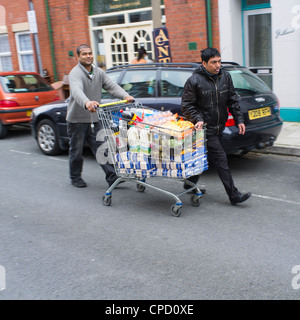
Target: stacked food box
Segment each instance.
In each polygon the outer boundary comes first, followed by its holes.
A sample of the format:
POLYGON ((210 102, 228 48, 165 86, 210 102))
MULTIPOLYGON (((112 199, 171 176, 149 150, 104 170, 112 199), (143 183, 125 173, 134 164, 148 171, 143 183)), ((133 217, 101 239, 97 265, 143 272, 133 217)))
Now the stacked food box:
POLYGON ((192 123, 168 111, 162 111, 146 108, 127 108, 120 110, 119 114, 114 117, 118 120, 118 131, 113 132, 114 139, 114 151, 115 165, 117 172, 120 176, 134 176, 139 178, 158 177, 163 177, 183 179, 194 175, 198 175, 208 168, 205 144, 205 129, 196 130, 192 123))

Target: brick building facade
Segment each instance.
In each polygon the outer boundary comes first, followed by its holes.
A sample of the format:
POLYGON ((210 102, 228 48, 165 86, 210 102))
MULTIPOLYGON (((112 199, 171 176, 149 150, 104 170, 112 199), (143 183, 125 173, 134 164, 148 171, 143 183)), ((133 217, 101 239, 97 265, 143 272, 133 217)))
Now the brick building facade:
MULTIPOLYGON (((38 44, 32 33, 30 34, 35 62, 35 68, 40 74, 38 60, 39 58, 43 70, 47 69, 51 82, 61 80, 77 62, 76 51, 77 44, 86 43, 91 44, 91 37, 89 27, 89 17, 92 13, 89 0, 48 0, 44 1, 38 0, 20 0, 16 1, 6 0, 1 0, 0 4, 2 11, 0 23, 0 35, 7 34, 9 41, 13 70, 20 70, 15 34, 19 32, 29 32, 29 25, 27 11, 34 9, 36 14, 38 44), (36 52, 36 45, 39 45, 40 55, 36 52)), ((173 62, 186 61, 184 62, 199 61, 200 57, 200 50, 208 45, 206 15, 206 0, 164 0, 165 24, 169 33, 173 62)), ((211 0, 211 19, 213 46, 219 47, 218 0, 211 0)), ((151 1, 149 0, 149 4, 151 8, 151 1)))
MULTIPOLYGON (((169 33, 172 50, 172 54, 173 62, 191 62, 200 61, 200 51, 208 46, 207 20, 206 7, 206 0, 196 0, 192 1, 186 0, 164 0, 165 5, 166 25, 169 33), (197 47, 193 51, 193 47, 197 47)), ((218 0, 212 0, 211 3, 212 46, 219 48, 219 35, 218 0)))

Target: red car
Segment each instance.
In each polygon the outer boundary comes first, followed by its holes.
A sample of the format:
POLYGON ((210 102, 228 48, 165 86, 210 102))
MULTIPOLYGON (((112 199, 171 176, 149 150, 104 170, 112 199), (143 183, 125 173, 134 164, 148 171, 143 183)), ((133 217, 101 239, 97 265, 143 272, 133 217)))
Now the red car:
POLYGON ((37 73, 33 72, 9 71, 11 72, 0 72, 0 138, 4 138, 7 134, 8 128, 11 125, 21 123, 29 123, 32 109, 37 107, 43 104, 58 100, 59 100, 59 94, 50 84, 37 73))

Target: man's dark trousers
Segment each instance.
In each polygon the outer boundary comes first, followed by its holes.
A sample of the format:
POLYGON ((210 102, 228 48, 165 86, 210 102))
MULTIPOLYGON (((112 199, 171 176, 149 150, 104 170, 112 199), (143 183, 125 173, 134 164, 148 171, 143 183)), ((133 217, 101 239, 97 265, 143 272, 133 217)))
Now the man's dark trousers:
MULTIPOLYGON (((207 142, 208 164, 213 163, 229 197, 229 199, 235 199, 238 193, 238 191, 234 184, 230 170, 228 166, 227 156, 219 140, 219 136, 215 135, 208 135, 207 138, 207 142)), ((200 175, 189 178, 190 182, 196 183, 199 179, 200 175)))
MULTIPOLYGON (((95 122, 93 131, 90 123, 73 123, 67 122, 68 135, 70 139, 69 158, 69 167, 70 177, 73 182, 81 178, 82 171, 83 167, 83 158, 82 154, 85 141, 87 142, 96 158, 98 148, 103 144, 103 141, 96 141, 97 133, 101 130, 101 126, 100 122, 95 122)), ((116 179, 115 171, 113 165, 108 163, 104 164, 100 164, 106 175, 106 180, 109 185, 116 179)))

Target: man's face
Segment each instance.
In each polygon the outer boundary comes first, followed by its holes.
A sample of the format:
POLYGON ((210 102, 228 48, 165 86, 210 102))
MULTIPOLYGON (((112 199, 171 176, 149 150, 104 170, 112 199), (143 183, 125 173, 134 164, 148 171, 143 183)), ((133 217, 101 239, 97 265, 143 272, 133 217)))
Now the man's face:
POLYGON ((214 74, 218 74, 220 70, 221 66, 221 57, 216 57, 218 56, 210 58, 208 62, 203 61, 202 63, 205 68, 209 73, 214 74))
POLYGON ((80 52, 79 58, 79 62, 84 66, 90 66, 93 62, 93 54, 91 49, 89 48, 82 48, 80 52))

